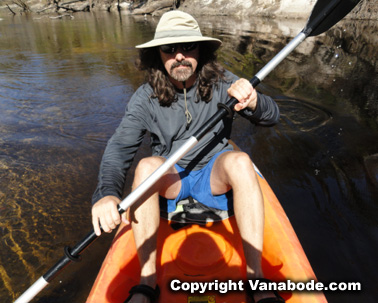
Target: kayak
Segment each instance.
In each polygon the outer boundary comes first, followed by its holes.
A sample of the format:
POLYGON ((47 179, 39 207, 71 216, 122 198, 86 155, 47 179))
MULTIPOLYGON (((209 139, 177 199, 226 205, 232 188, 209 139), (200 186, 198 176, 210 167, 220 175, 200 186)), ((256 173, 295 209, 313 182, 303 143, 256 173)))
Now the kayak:
MULTIPOLYGON (((157 278, 160 291, 159 303, 235 303, 250 302, 245 291, 246 271, 241 240, 234 216, 219 221, 208 222, 202 225, 197 223, 185 224, 180 224, 171 220, 161 218, 158 237, 157 278), (200 282, 207 287, 205 292, 195 288, 200 282)), ((262 265, 265 277, 277 283, 291 281, 307 283, 311 281, 317 281, 316 277, 301 245, 283 209, 268 183, 259 170, 255 167, 264 197, 265 211, 264 245, 262 255, 262 265)), ((88 297, 86 303, 123 303, 128 296, 130 288, 139 284, 140 268, 133 237, 131 225, 122 223, 117 232, 88 297)), ((286 290, 278 293, 289 303, 322 303, 327 301, 322 291, 303 292, 286 290)))

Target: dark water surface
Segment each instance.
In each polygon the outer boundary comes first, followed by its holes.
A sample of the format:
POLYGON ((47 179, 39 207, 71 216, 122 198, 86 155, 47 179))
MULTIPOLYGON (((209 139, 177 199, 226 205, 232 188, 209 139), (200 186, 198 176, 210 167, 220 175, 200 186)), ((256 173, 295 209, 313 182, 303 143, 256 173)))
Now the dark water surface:
MULTIPOLYGON (((91 13, 75 15, 74 19, 53 19, 37 16, 1 16, 0 25, 0 302, 12 302, 61 257, 64 245, 73 245, 91 229, 90 198, 95 187, 99 163, 106 143, 121 119, 127 101, 143 80, 143 75, 136 71, 134 63, 137 53, 134 46, 151 38, 157 19, 91 13)), ((268 180, 285 209, 298 235, 320 282, 357 281, 362 283, 363 291, 356 293, 325 293, 330 303, 358 302, 373 303, 377 299, 378 199, 377 22, 345 21, 318 38, 309 38, 259 86, 262 91, 276 97, 282 112, 280 124, 272 128, 253 128, 240 118, 235 121, 233 139, 244 150, 248 152, 268 180)), ((204 34, 218 37, 225 42, 219 56, 222 64, 239 75, 250 78, 303 28, 305 21, 241 20, 223 17, 211 19, 199 18, 204 34)), ((84 302, 113 235, 106 235, 94 243, 83 255, 83 262, 68 267, 34 302, 84 302)), ((146 156, 150 150, 144 145, 137 157, 146 156)))

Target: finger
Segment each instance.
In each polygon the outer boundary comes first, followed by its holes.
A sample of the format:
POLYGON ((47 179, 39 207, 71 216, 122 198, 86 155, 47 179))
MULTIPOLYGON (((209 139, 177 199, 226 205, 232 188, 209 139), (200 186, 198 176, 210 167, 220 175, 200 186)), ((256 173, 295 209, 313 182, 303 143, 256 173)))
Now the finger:
POLYGON ((112 215, 112 219, 115 225, 119 225, 121 222, 121 217, 118 211, 119 210, 112 210, 111 215, 112 215))
POLYGON ((240 87, 240 91, 242 95, 242 99, 239 101, 244 103, 249 101, 253 93, 253 89, 251 85, 247 82, 240 87))
POLYGON ((238 103, 234 106, 234 110, 237 111, 243 110, 243 109, 247 107, 247 104, 245 103, 238 103))
POLYGON ((94 230, 95 234, 98 236, 102 235, 101 234, 101 231, 99 223, 99 220, 97 216, 92 215, 92 223, 94 230))
POLYGON ((244 79, 239 79, 238 81, 234 83, 236 87, 237 87, 246 93, 249 94, 252 92, 252 86, 250 82, 248 80, 244 79))
POLYGON ((104 217, 100 217, 100 223, 102 228, 104 232, 108 233, 111 232, 112 229, 109 226, 105 215, 104 217))
POLYGON ((232 84, 228 91, 229 95, 235 98, 240 102, 246 102, 250 97, 253 92, 253 88, 249 82, 247 80, 243 79, 239 79, 238 81, 232 84))
POLYGON ((110 232, 114 229, 116 228, 116 223, 114 222, 112 214, 109 212, 108 212, 105 217, 105 220, 103 221, 106 221, 107 228, 106 232, 110 232))
POLYGON ((240 90, 242 89, 236 89, 234 88, 229 91, 230 96, 235 98, 237 100, 242 103, 245 102, 245 101, 248 97, 249 96, 245 93, 240 90))
POLYGON ((234 109, 236 111, 240 111, 241 110, 241 106, 240 103, 236 103, 238 104, 235 104, 234 109))

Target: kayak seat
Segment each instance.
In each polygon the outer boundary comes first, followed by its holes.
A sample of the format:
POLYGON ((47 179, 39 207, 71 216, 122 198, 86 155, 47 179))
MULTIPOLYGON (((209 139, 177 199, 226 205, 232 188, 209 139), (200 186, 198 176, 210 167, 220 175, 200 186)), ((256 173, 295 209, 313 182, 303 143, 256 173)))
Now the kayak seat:
MULTIPOLYGON (((179 201, 177 204, 176 210, 173 212, 167 212, 164 207, 160 207, 160 216, 165 219, 178 223, 186 224, 188 223, 204 225, 210 222, 215 222, 224 220, 234 215, 233 209, 229 210, 221 210, 206 206, 192 197, 187 197, 189 198, 179 201)), ((164 205, 166 199, 160 197, 160 204, 164 205)))

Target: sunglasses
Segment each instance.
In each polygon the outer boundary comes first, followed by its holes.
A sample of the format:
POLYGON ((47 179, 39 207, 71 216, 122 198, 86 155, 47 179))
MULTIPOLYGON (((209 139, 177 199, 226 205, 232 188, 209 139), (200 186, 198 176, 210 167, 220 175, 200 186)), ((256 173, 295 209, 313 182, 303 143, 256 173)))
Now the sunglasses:
POLYGON ((160 50, 164 53, 168 54, 172 54, 176 52, 179 47, 185 52, 189 52, 194 50, 198 47, 198 43, 196 42, 191 42, 189 43, 184 43, 172 44, 162 45, 160 46, 160 50))

